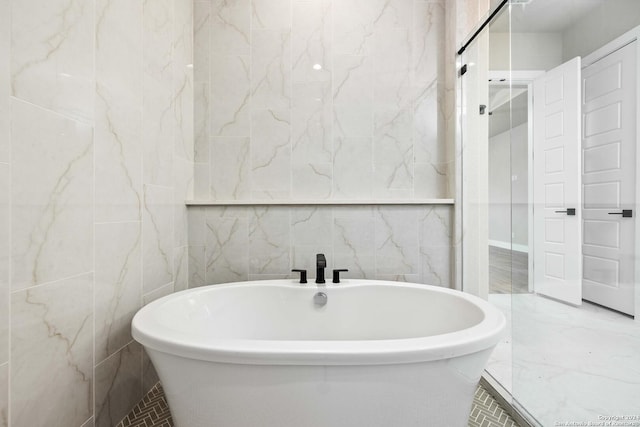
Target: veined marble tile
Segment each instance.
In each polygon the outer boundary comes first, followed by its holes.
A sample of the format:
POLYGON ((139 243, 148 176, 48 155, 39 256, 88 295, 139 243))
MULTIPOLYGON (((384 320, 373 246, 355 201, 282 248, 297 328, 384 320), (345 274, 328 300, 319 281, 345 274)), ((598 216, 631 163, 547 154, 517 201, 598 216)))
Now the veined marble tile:
POLYGON ((543 425, 551 425, 557 420, 574 420, 578 422, 599 422, 599 415, 611 415, 636 414, 640 391, 637 386, 640 381, 640 369, 638 363, 638 356, 640 349, 640 334, 637 322, 616 312, 587 303, 579 307, 573 307, 532 294, 511 295, 512 321, 513 392, 518 401, 543 425))
POLYGON ((291 279, 296 276, 293 272, 288 274, 248 274, 248 281, 267 280, 294 280, 295 284, 295 279, 291 279))
POLYGON ((251 190, 257 191, 275 192, 289 196, 291 185, 291 114, 289 110, 262 110, 252 113, 252 134, 250 154, 251 160, 251 190))
POLYGON ((445 9, 442 3, 415 1, 413 5, 414 9, 413 18, 414 19, 412 60, 413 86, 422 87, 429 85, 433 80, 445 78, 445 54, 446 50, 445 39, 445 9))
POLYGON ((292 21, 291 0, 252 0, 251 4, 252 8, 252 14, 251 27, 252 31, 263 29, 284 30, 290 30, 292 21))
POLYGON ((371 138, 373 135, 373 103, 359 106, 355 105, 334 104, 334 111, 333 132, 334 138, 371 138))
POLYGON ((291 87, 292 83, 291 48, 291 31, 261 30, 252 30, 251 59, 251 106, 252 110, 270 109, 275 110, 285 110, 291 108, 291 87))
POLYGON ((419 198, 447 198, 450 193, 449 186, 449 171, 448 164, 414 163, 414 197, 419 198))
POLYGON ((322 163, 331 162, 332 156, 332 120, 333 122, 331 87, 329 82, 315 82, 310 83, 301 83, 293 85, 292 123, 291 127, 292 135, 292 156, 294 164, 307 163, 322 163))
POLYGON ((358 198, 363 199, 371 198, 373 193, 373 153, 372 138, 335 138, 334 143, 333 193, 334 197, 338 199, 358 198))
POLYGON ((373 137, 373 119, 372 60, 366 56, 348 56, 342 55, 334 57, 334 75, 333 84, 334 124, 333 128, 334 138, 341 137, 373 137))
POLYGON ((37 0, 13 0, 11 4, 11 59, 12 91, 13 96, 84 122, 91 122, 93 118, 94 65, 93 61, 94 51, 94 0, 52 0, 44 2, 37 0))
POLYGON ((174 35, 173 31, 174 17, 173 0, 156 0, 154 1, 145 1, 143 9, 143 38, 144 42, 143 51, 143 128, 144 166, 143 183, 148 184, 163 185, 167 186, 172 185, 172 170, 173 164, 175 120, 174 114, 175 104, 173 81, 174 74, 173 59, 174 35))
POLYGON ((453 206, 442 206, 432 205, 434 206, 423 207, 419 213, 419 238, 421 247, 436 247, 440 248, 447 247, 451 247, 453 243, 452 238, 453 210, 453 206))
POLYGON ((6 363, 0 366, 0 427, 9 427, 9 395, 8 391, 9 383, 9 365, 10 364, 6 363))
POLYGON ((292 196, 297 199, 326 199, 330 198, 332 194, 333 166, 332 162, 322 163, 307 163, 299 164, 294 162, 292 172, 292 196))
POLYGON ((377 274, 375 278, 378 280, 384 280, 396 282, 417 283, 423 283, 422 275, 417 274, 377 274))
POLYGON ((178 159, 187 160, 193 162, 194 158, 194 135, 195 131, 194 122, 194 89, 192 65, 188 64, 176 64, 173 65, 176 70, 174 85, 174 103, 173 108, 175 128, 174 131, 174 146, 175 154, 178 159))
POLYGON ((93 413, 93 274, 86 274, 54 283, 12 293, 11 374, 11 426, 65 426, 82 425, 93 413))
POLYGON ((189 279, 188 287, 191 288, 207 285, 206 276, 206 265, 205 254, 206 246, 189 246, 188 251, 188 269, 189 279))
POLYGON ((333 262, 337 268, 341 268, 348 269, 348 272, 341 273, 340 277, 344 279, 377 279, 375 264, 376 265, 375 255, 364 253, 354 254, 345 252, 341 253, 334 251, 333 255, 334 259, 333 262))
MULTIPOLYGON (((375 65, 374 69, 377 74, 386 75, 393 72, 399 72, 409 74, 412 65, 413 35, 409 27, 392 28, 382 28, 376 29, 374 39, 375 43, 375 47, 373 55, 375 65)), ((404 3, 411 5, 410 2, 404 1, 404 3)))
POLYGON ((249 206, 218 206, 214 207, 205 207, 207 217, 232 218, 238 217, 243 218, 250 218, 253 214, 253 209, 249 206))
POLYGON ((413 198, 413 187, 414 183, 413 178, 413 164, 409 161, 406 162, 394 163, 383 162, 374 164, 374 197, 384 199, 409 199, 413 198))
POLYGON ((142 291, 142 257, 141 253, 142 241, 141 222, 122 222, 113 223, 96 224, 95 263, 95 363, 99 364, 132 340, 130 329, 131 320, 141 305, 142 291))
POLYGON ((402 109, 377 107, 374 116, 374 145, 375 149, 374 154, 376 163, 405 163, 413 161, 413 133, 414 117, 412 109, 402 109))
POLYGON ((370 56, 340 55, 334 56, 334 71, 333 98, 334 104, 338 104, 354 106, 365 106, 372 103, 372 62, 370 56))
POLYGON ((205 255, 206 269, 206 284, 214 284, 241 281, 247 280, 247 276, 249 269, 249 227, 247 218, 222 218, 215 216, 208 216, 206 220, 206 251, 205 255))
POLYGON ((11 76, 10 60, 11 52, 11 21, 10 0, 0 0, 0 98, 0 162, 10 162, 10 114, 11 76))
POLYGON ((335 214, 333 230, 333 250, 336 264, 339 264, 350 271, 343 276, 350 278, 375 278, 375 221, 371 211, 362 211, 358 214, 350 213, 346 216, 342 216, 341 212, 336 211, 335 214))
POLYGON ((216 209, 209 207, 194 206, 188 208, 187 216, 188 218, 188 239, 189 245, 196 246, 204 246, 206 242, 205 234, 206 230, 206 214, 216 209))
POLYGON ((373 22, 375 12, 380 6, 369 0, 343 0, 332 2, 333 10, 333 33, 334 41, 333 45, 334 53, 338 54, 359 55, 366 55, 372 52, 373 22))
POLYGON ((173 239, 174 235, 173 228, 173 199, 172 188, 145 185, 144 200, 143 231, 143 294, 147 294, 157 289, 173 282, 173 239))
POLYGON ((211 5, 211 48, 214 53, 220 55, 248 55, 250 52, 250 43, 251 9, 250 0, 212 0, 211 5))
POLYGON ((194 42, 194 28, 193 24, 194 14, 194 2, 190 0, 174 1, 173 50, 173 112, 175 125, 174 134, 174 153, 180 159, 193 161, 194 155, 194 42))
POLYGON ((413 137, 412 139, 414 117, 410 109, 403 110, 379 108, 375 115, 374 158, 375 181, 374 196, 384 198, 413 198, 413 193, 414 176, 413 163, 413 137))
POLYGON ((438 82, 434 81, 431 85, 425 88, 416 100, 414 115, 417 118, 414 123, 415 157, 417 163, 425 163, 440 164, 446 162, 447 158, 446 147, 442 142, 444 137, 444 118, 440 108, 439 101, 441 98, 438 88, 438 82))
POLYGON ((9 359, 9 319, 10 268, 10 207, 10 169, 8 164, 0 163, 0 364, 6 363, 9 359))
POLYGON ((373 23, 375 30, 391 28, 410 28, 412 24, 413 12, 413 5, 414 1, 400 0, 377 0, 372 2, 375 8, 374 10, 373 23))
POLYGON ((84 424, 83 423, 81 427, 95 427, 95 421, 94 417, 90 417, 84 424))
POLYGON ((293 10, 292 27, 292 55, 293 83, 314 82, 325 82, 330 83, 332 78, 332 27, 331 0, 318 0, 314 1, 294 0, 292 6, 293 10))
POLYGON ((211 1, 194 1, 194 77, 196 88, 198 83, 208 82, 210 74, 211 42, 211 20, 212 6, 211 1))
POLYGON ((204 163, 194 163, 194 199, 201 200, 206 200, 210 199, 209 176, 209 163, 208 162, 204 163))
POLYGON ((210 146, 211 157, 209 162, 210 168, 210 194, 214 199, 223 200, 233 200, 246 199, 250 198, 250 139, 247 137, 218 137, 211 139, 210 146))
POLYGON ((173 227, 174 233, 173 244, 175 248, 188 245, 188 229, 187 208, 185 204, 185 200, 192 200, 194 197, 194 166, 193 162, 183 158, 178 157, 174 159, 174 182, 173 191, 174 195, 173 214, 174 225, 173 227))
POLYGON ((414 97, 414 91, 412 85, 412 54, 412 48, 411 31, 405 28, 388 28, 375 31, 375 49, 373 58, 374 86, 374 105, 383 106, 387 108, 404 109, 411 107, 414 97))
POLYGON ((159 378, 157 373, 150 359, 147 354, 143 348, 142 365, 143 363, 142 376, 142 380, 143 394, 150 390, 159 382, 159 378))
POLYGON ((213 55, 211 64, 210 129, 210 136, 250 136, 250 118, 249 111, 251 95, 251 59, 249 55, 242 55, 227 56, 213 55))
POLYGON ((143 6, 143 19, 142 23, 143 27, 144 53, 143 61, 144 65, 145 78, 150 78, 159 82, 167 83, 170 88, 173 71, 171 65, 173 58, 172 54, 174 33, 173 34, 174 20, 174 14, 173 1, 169 0, 156 0, 154 1, 144 1, 143 6))
MULTIPOLYGON (((153 365, 143 347, 142 352, 142 385, 143 393, 145 393, 158 383, 159 378, 153 365)), ((149 304, 151 302, 174 292, 174 286, 172 282, 168 284, 148 293, 143 295, 143 305, 149 304)))
POLYGON ((291 222, 292 242, 294 246, 310 246, 317 244, 318 246, 331 247, 333 243, 332 235, 333 215, 331 207, 304 207, 300 206, 291 210, 291 222))
POLYGON ((394 275, 403 274, 421 274, 420 264, 418 231, 419 211, 417 207, 397 207, 378 207, 376 211, 375 226, 376 270, 376 274, 389 274, 394 275))
POLYGON ((134 341, 95 367, 95 426, 100 427, 114 427, 134 407, 143 396, 142 383, 142 346, 134 341))
POLYGON ((179 291, 187 289, 189 284, 189 265, 188 246, 182 246, 174 248, 174 291, 179 291))
POLYGON ((12 146, 13 169, 12 186, 12 283, 15 290, 80 274, 93 270, 92 250, 93 246, 93 209, 91 205, 93 198, 93 144, 91 127, 65 118, 59 115, 15 99, 13 103, 12 146), (68 239, 71 232, 75 238, 68 239))
POLYGON ((452 189, 451 172, 451 158, 453 149, 447 147, 445 143, 446 132, 445 101, 446 95, 440 81, 434 81, 432 85, 428 87, 419 95, 415 105, 415 112, 414 149, 416 177, 415 193, 416 197, 448 197, 452 189))
POLYGON ((196 82, 194 89, 194 161, 201 163, 209 163, 209 145, 210 121, 210 102, 209 98, 210 94, 210 88, 209 83, 196 82))
POLYGON ((172 115, 173 109, 171 91, 165 85, 151 79, 145 79, 143 102, 143 150, 144 168, 143 180, 144 184, 162 185, 167 186, 172 185, 173 163, 173 149, 174 123, 172 115))
POLYGON ((420 253, 422 269, 422 274, 421 279, 423 283, 445 287, 451 287, 452 267, 453 251, 452 247, 420 247, 420 253))
POLYGON ((291 268, 290 255, 290 216, 289 209, 284 207, 256 207, 251 210, 251 215, 249 219, 249 273, 254 274, 289 274, 291 268))
POLYGON ((332 208, 335 218, 349 218, 366 220, 366 219, 375 217, 376 213, 377 205, 337 205, 332 208))
POLYGON ((143 305, 146 305, 158 299, 173 293, 174 291, 174 286, 173 282, 172 282, 157 289, 143 295, 143 305))
POLYGON ((96 59, 95 158, 100 160, 95 162, 95 187, 96 221, 140 221, 142 201, 142 104, 142 35, 138 28, 142 18, 142 2, 123 0, 96 0, 96 59))

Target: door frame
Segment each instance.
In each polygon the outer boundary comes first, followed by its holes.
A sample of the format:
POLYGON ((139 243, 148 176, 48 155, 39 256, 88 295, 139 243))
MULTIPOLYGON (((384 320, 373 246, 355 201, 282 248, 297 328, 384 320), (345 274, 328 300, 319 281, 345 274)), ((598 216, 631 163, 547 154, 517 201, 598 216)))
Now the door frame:
POLYGON ((492 70, 489 73, 489 78, 498 82, 494 85, 504 84, 506 86, 518 85, 527 86, 528 109, 527 128, 527 150, 528 198, 528 234, 527 238, 528 256, 528 292, 534 292, 534 268, 533 263, 534 259, 532 249, 533 249, 532 240, 534 231, 533 222, 533 206, 534 202, 533 193, 533 81, 545 73, 545 70, 502 70, 498 71, 492 70))
MULTIPOLYGON (((635 197, 635 210, 638 214, 634 215, 635 227, 635 233, 634 276, 635 321, 640 323, 640 262, 637 261, 640 254, 640 221, 637 220, 640 213, 637 208, 640 201, 640 150, 637 149, 635 163, 635 181, 636 186, 635 197)), ((586 56, 582 59, 582 69, 588 66, 629 44, 636 41, 636 59, 638 70, 640 70, 640 26, 638 26, 627 32, 586 56)), ((636 75, 636 124, 636 142, 640 142, 640 71, 636 75)))

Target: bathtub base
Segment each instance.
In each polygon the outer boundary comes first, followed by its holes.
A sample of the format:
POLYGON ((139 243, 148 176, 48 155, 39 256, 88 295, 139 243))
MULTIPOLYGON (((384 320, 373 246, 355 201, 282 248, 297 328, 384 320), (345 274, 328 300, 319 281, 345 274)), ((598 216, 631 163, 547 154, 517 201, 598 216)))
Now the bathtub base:
POLYGON ((160 376, 176 427, 422 427, 445 427, 466 426, 476 386, 492 349, 449 359, 419 363, 391 365, 327 366, 250 365, 210 362, 188 359, 152 350, 148 352, 160 376))

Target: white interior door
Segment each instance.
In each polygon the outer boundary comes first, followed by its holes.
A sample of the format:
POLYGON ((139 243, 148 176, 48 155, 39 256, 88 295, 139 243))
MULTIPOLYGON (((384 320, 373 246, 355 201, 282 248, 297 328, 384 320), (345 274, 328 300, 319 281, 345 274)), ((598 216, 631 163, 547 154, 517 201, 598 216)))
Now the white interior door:
POLYGON ((538 293, 579 306, 582 300, 581 259, 581 216, 580 159, 581 155, 580 102, 580 81, 581 58, 575 58, 548 72, 534 81, 534 148, 534 189, 534 290, 538 293))
POLYGON ((633 211, 635 203, 636 109, 636 41, 584 68, 582 77, 583 99, 583 218, 584 222, 583 237, 583 285, 584 299, 633 315, 634 307, 634 255, 635 217, 637 213, 633 211))

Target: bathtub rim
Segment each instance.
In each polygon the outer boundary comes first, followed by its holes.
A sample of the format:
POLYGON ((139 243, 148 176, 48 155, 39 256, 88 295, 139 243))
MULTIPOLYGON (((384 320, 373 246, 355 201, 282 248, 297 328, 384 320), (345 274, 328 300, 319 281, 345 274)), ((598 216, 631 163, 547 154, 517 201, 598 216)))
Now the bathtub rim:
POLYGON ((176 292, 158 299, 141 308, 133 318, 131 329, 132 337, 146 348, 180 357, 212 362, 239 364, 264 365, 373 365, 426 362, 457 357, 485 350, 496 345, 505 331, 506 317, 495 307, 478 297, 456 290, 430 285, 380 280, 358 279, 347 279, 338 284, 326 284, 326 289, 371 286, 397 286, 417 289, 427 292, 443 292, 465 300, 480 309, 484 318, 474 326, 452 332, 425 337, 372 340, 270 340, 244 339, 218 339, 212 342, 193 344, 193 335, 171 331, 164 337, 159 337, 155 329, 164 327, 153 319, 153 311, 168 301, 178 297, 232 287, 247 287, 271 285, 294 288, 304 287, 314 290, 318 287, 313 283, 302 285, 292 279, 246 281, 204 286, 176 292))

